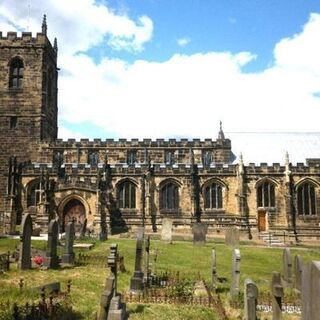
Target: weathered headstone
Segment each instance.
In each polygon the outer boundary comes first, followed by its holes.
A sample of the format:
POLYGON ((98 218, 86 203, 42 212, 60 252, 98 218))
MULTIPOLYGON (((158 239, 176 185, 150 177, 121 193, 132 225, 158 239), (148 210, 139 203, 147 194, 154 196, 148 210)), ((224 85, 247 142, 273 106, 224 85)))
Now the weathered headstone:
POLYGON ((239 249, 235 249, 233 250, 232 259, 232 276, 230 292, 232 298, 236 298, 239 296, 240 290, 240 262, 241 260, 240 251, 239 249))
POLYGON ((301 257, 297 255, 296 255, 294 259, 294 289, 299 290, 297 291, 301 292, 301 283, 302 275, 303 261, 301 257))
POLYGON ((149 264, 150 246, 150 236, 148 236, 145 240, 145 247, 144 264, 144 282, 148 287, 149 283, 150 273, 149 264))
POLYGON ((44 267, 49 268, 58 268, 59 264, 59 258, 57 255, 58 235, 58 224, 56 220, 51 220, 49 224, 48 231, 48 238, 46 255, 44 261, 44 267))
POLYGON ((212 287, 214 291, 215 292, 217 288, 217 275, 216 258, 216 250, 214 249, 212 249, 212 287))
POLYGON ((254 282, 250 279, 246 279, 244 285, 244 319, 247 320, 255 320, 257 319, 256 310, 258 295, 258 289, 254 282))
POLYGON ((144 231, 144 227, 138 227, 137 234, 136 246, 135 265, 135 270, 133 275, 130 281, 130 291, 134 293, 142 292, 143 288, 143 274, 142 269, 143 249, 144 231))
POLYGON ((69 264, 74 264, 75 256, 73 249, 74 237, 75 232, 74 227, 74 223, 72 222, 68 222, 66 227, 65 230, 65 252, 62 257, 62 263, 69 264))
POLYGON ((81 238, 85 237, 87 229, 87 218, 85 218, 82 225, 81 224, 80 233, 80 238, 81 238))
POLYGON ((229 246, 237 246, 239 245, 239 241, 240 237, 239 229, 235 227, 230 227, 225 230, 225 244, 229 246))
POLYGON ((292 287, 292 282, 293 284, 292 277, 292 260, 290 250, 289 248, 285 248, 283 251, 283 285, 285 288, 290 287, 292 287))
POLYGON ((281 320, 282 316, 282 300, 284 295, 283 286, 282 286, 280 273, 278 272, 273 271, 272 274, 271 286, 272 300, 272 309, 273 315, 272 319, 275 320, 281 320))
POLYGON ((320 305, 319 301, 320 293, 320 261, 313 261, 304 265, 302 271, 301 295, 302 301, 302 309, 301 320, 320 320, 320 305))
POLYGON ((193 237, 193 244, 200 245, 205 244, 206 240, 207 229, 207 225, 205 223, 197 222, 192 225, 193 237))
POLYGON ((163 218, 162 221, 162 227, 161 236, 161 240, 166 241, 172 242, 172 232, 173 220, 168 218, 163 218))
POLYGON ((32 214, 28 213, 23 216, 21 224, 20 248, 19 253, 19 259, 18 263, 19 269, 23 270, 30 269, 32 264, 31 261, 31 247, 32 225, 32 220, 31 215, 32 214))

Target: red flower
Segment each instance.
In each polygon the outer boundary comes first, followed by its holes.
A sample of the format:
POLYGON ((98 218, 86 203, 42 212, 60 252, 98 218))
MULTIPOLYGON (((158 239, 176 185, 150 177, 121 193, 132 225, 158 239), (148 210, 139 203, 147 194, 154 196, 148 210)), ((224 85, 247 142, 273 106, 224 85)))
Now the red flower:
POLYGON ((35 256, 33 259, 34 263, 40 266, 41 265, 43 264, 44 260, 42 256, 35 256))

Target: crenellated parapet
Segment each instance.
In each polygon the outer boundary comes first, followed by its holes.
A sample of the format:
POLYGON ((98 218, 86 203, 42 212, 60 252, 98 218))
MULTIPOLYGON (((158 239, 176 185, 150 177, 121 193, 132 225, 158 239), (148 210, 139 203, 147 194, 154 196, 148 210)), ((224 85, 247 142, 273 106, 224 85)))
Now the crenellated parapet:
POLYGON ((51 49, 51 53, 56 57, 58 53, 54 49, 49 40, 46 34, 41 33, 37 33, 35 37, 33 37, 31 32, 22 32, 20 35, 16 32, 9 31, 5 36, 1 31, 0 34, 0 46, 6 48, 6 47, 11 49, 18 48, 40 47, 47 46, 51 49))
POLYGON ((154 139, 154 140, 146 138, 142 139, 121 139, 121 138, 117 140, 115 139, 95 139, 91 140, 87 139, 82 139, 78 140, 74 139, 69 139, 65 140, 61 139, 57 139, 53 142, 48 144, 48 147, 53 148, 77 148, 75 147, 86 148, 90 147, 99 148, 107 148, 105 147, 113 148, 111 147, 117 148, 121 147, 126 148, 156 148, 160 147, 167 148, 222 148, 231 148, 231 141, 228 139, 221 140, 207 139, 191 139, 154 139))

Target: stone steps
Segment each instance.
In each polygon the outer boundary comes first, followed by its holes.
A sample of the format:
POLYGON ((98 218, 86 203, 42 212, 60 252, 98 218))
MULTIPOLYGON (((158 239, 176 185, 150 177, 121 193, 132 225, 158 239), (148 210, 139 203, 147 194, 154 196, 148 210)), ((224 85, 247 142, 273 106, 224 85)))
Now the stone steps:
POLYGON ((282 242, 276 237, 271 233, 266 231, 264 231, 259 233, 259 239, 263 240, 266 245, 271 246, 284 246, 286 245, 282 242))

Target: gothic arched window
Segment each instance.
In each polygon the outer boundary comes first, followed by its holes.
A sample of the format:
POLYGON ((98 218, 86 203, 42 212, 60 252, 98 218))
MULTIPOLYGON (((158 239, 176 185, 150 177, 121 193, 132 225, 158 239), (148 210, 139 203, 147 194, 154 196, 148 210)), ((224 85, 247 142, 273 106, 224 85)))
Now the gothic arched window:
POLYGON ((10 67, 9 86, 9 87, 14 89, 18 89, 22 88, 23 76, 24 66, 22 60, 19 58, 14 58, 11 62, 10 67))
POLYGON ((268 181, 265 181, 258 186, 257 191, 257 206, 260 207, 275 207, 275 189, 273 184, 268 181))
POLYGON ((309 183, 304 183, 298 187, 297 190, 297 196, 298 214, 301 215, 315 215, 316 213, 316 199, 315 190, 314 186, 309 183))
POLYGON ((220 209, 223 207, 222 186, 217 183, 213 183, 211 184, 205 188, 204 193, 204 205, 205 209, 220 209))
POLYGON ((179 190, 177 185, 171 182, 169 182, 162 187, 160 191, 160 210, 167 211, 178 211, 179 207, 179 190))
POLYGON ((129 181, 124 181, 118 186, 118 190, 119 208, 122 209, 135 209, 136 207, 136 189, 135 184, 129 181))

